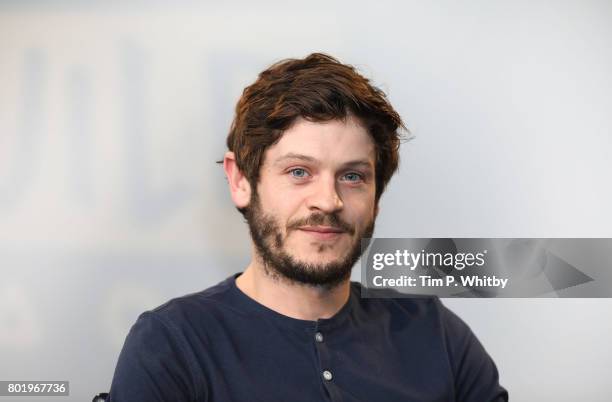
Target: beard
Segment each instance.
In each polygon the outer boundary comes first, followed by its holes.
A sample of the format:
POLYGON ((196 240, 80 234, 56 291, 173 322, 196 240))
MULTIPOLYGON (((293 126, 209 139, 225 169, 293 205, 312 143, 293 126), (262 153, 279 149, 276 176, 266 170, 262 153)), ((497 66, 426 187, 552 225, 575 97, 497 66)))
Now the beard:
MULTIPOLYGON (((369 220, 362 231, 355 236, 355 227, 340 219, 337 213, 314 213, 306 218, 297 219, 288 223, 286 229, 286 235, 283 236, 280 225, 273 215, 266 214, 262 209, 259 197, 256 191, 252 195, 249 205, 244 212, 255 247, 263 262, 263 266, 266 273, 274 278, 287 280, 291 283, 301 284, 316 287, 323 287, 330 289, 349 279, 353 266, 363 253, 361 243, 361 238, 371 238, 374 230, 374 217, 369 220), (309 263, 298 260, 288 253, 285 247, 286 238, 292 230, 296 230, 302 226, 312 226, 323 225, 339 229, 354 238, 346 254, 334 261, 323 263, 309 263)), ((320 244, 316 252, 322 252, 332 246, 324 244, 320 244)))

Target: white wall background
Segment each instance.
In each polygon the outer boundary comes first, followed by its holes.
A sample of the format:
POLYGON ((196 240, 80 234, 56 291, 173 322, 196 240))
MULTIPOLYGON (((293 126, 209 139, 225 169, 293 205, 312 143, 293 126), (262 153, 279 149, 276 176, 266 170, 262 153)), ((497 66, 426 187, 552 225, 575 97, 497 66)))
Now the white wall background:
MULTIPOLYGON (((127 7, 117 2, 0 2, 0 380, 70 380, 72 401, 89 400, 94 393, 108 389, 116 359, 126 333, 139 313, 178 295, 207 288, 244 267, 248 258, 248 234, 229 198, 220 167, 213 163, 221 157, 235 101, 257 73, 274 61, 322 50, 354 65, 386 91, 416 138, 403 146, 401 169, 383 199, 377 237, 612 237, 612 136, 612 3, 604 1, 492 1, 457 2, 301 2, 292 6, 280 1, 209 5, 192 2, 136 2, 127 7)), ((448 305, 469 323, 498 364, 502 381, 515 401, 610 401, 609 379, 612 368, 612 302, 608 299, 507 299, 503 300, 445 300, 448 305)))

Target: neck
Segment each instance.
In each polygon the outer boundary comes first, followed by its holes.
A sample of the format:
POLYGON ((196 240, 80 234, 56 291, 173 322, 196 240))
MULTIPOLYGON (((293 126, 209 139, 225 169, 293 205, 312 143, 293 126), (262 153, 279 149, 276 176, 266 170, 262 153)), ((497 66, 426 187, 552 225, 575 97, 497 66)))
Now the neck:
POLYGON ((244 293, 259 303, 283 315, 297 319, 314 321, 332 317, 347 303, 350 293, 350 279, 333 288, 317 287, 293 282, 273 277, 266 272, 261 261, 254 259, 236 281, 237 287, 244 293))

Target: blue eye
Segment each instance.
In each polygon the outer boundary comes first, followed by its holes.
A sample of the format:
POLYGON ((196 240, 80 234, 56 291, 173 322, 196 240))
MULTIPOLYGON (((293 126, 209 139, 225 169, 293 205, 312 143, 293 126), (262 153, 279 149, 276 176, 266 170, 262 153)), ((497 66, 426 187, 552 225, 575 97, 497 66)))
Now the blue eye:
POLYGON ((304 178, 308 176, 308 174, 305 169, 300 168, 296 168, 289 171, 290 175, 296 178, 304 178))
POLYGON ((343 176, 344 179, 351 182, 356 182, 362 180, 363 180, 363 176, 361 174, 353 172, 349 173, 348 173, 343 176))

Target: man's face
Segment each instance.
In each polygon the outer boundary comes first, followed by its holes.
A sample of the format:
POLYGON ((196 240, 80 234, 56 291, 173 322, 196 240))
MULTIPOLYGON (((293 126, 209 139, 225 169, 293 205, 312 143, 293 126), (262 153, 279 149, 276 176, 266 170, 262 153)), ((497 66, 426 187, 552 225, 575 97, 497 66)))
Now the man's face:
POLYGON ((270 273, 300 283, 333 287, 349 277, 352 267, 361 254, 361 237, 371 237, 376 213, 375 196, 375 146, 369 134, 356 118, 348 117, 346 121, 312 122, 299 118, 290 129, 286 130, 278 142, 266 150, 260 173, 260 180, 250 202, 246 216, 257 251, 262 258, 266 269, 270 273))

